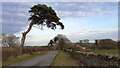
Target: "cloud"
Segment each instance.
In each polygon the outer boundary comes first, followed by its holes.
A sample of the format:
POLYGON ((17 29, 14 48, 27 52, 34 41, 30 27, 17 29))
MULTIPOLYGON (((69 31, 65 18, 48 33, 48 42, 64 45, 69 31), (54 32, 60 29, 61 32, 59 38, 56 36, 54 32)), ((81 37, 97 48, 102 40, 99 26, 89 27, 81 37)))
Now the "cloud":
POLYGON ((2 23, 2 33, 5 34, 13 34, 18 32, 24 29, 25 26, 22 25, 26 25, 21 22, 18 23, 2 23), (22 24, 21 25, 21 23, 22 23, 22 24))
POLYGON ((74 12, 70 11, 72 12, 63 11, 59 11, 57 12, 58 16, 63 17, 69 17, 67 16, 71 17, 69 16, 76 17, 80 17, 89 16, 90 14, 91 13, 82 12, 76 11, 78 12, 74 12))
MULTIPOLYGON (((118 7, 117 2, 42 2, 38 1, 40 2, 3 2, 2 5, 2 27, 0 27, 1 30, 2 28, 2 32, 8 34, 19 34, 17 35, 21 37, 21 31, 25 30, 25 29, 29 23, 28 19, 29 15, 28 11, 30 7, 36 4, 45 4, 52 7, 60 17, 62 21, 65 25, 65 30, 63 31, 59 31, 59 30, 54 32, 50 30, 46 29, 47 30, 42 33, 42 31, 40 32, 36 31, 38 30, 33 28, 32 32, 27 35, 26 41, 26 45, 46 45, 49 41, 51 39, 55 36, 55 34, 61 33, 66 34, 69 39, 76 42, 80 40, 81 39, 88 39, 93 40, 97 38, 109 38, 116 39, 118 35, 117 34, 117 30, 111 30, 113 29, 107 30, 106 31, 105 27, 109 29, 110 28, 111 28, 113 24, 108 24, 112 20, 109 20, 110 19, 115 20, 117 20, 112 17, 109 18, 103 15, 108 15, 112 16, 112 14, 117 14, 118 7), (95 15, 96 17, 95 17, 92 19, 87 19, 93 16, 91 15, 95 15), (103 16, 102 18, 98 17, 97 16, 99 15, 103 16), (106 18, 108 18, 108 20, 110 21, 106 21, 106 18), (100 31, 101 30, 98 28, 105 29, 100 31), (110 25, 109 27, 105 25, 110 25), (85 29, 83 28, 87 28, 87 30, 85 29), (96 21, 100 20, 99 21, 99 22, 96 21), (82 17, 84 18, 81 18, 82 17), (96 23, 98 24, 95 24, 96 23), (72 27, 74 28, 71 28, 72 27), (94 30, 95 29, 97 30, 94 30)), ((114 21, 111 23, 115 22, 116 24, 116 21, 114 21)))
POLYGON ((54 37, 53 35, 44 35, 46 36, 42 35, 28 35, 26 41, 27 39, 26 44, 27 46, 31 46, 30 45, 34 46, 38 45, 36 46, 45 45, 46 45, 50 42, 48 41, 54 37))
MULTIPOLYGON (((25 28, 26 27, 27 27, 29 21, 27 20, 29 16, 29 15, 28 11, 31 6, 38 3, 43 4, 47 4, 48 6, 52 6, 55 11, 57 12, 58 16, 60 16, 60 18, 64 19, 64 17, 71 17, 73 18, 77 16, 78 17, 82 17, 94 15, 103 14, 103 15, 108 13, 111 14, 115 14, 113 13, 117 12, 117 3, 115 2, 100 2, 102 3, 98 2, 3 2, 2 5, 2 24, 3 28, 2 26, 3 33, 13 33, 13 34, 17 32, 19 32, 25 28)), ((67 23, 66 25, 68 25, 67 23)))
POLYGON ((28 16, 27 18, 28 14, 26 11, 28 9, 26 8, 21 7, 21 5, 16 5, 16 3, 3 3, 2 6, 2 33, 9 34, 13 34, 19 32, 28 25, 28 20, 27 22, 28 16))
MULTIPOLYGON (((73 42, 78 42, 79 40, 88 39, 91 41, 94 41, 96 39, 102 39, 109 38, 114 40, 118 40, 118 29, 114 29, 101 31, 97 30, 84 30, 86 29, 76 32, 73 32, 69 34, 66 34, 66 35, 70 41, 71 40, 73 42)), ((26 44, 28 46, 37 46, 46 45, 50 42, 48 41, 54 37, 56 36, 54 35, 50 34, 52 35, 27 35, 26 44)))
POLYGON ((2 2, 118 2, 120 0, 2 0, 2 2))
POLYGON ((118 40, 118 29, 111 29, 111 30, 97 31, 90 31, 92 30, 84 31, 85 30, 81 31, 72 33, 68 35, 68 37, 71 41, 76 42, 80 41, 78 40, 89 39, 90 41, 94 41, 96 39, 100 39, 109 38, 114 40, 118 40))
POLYGON ((118 3, 116 2, 56 2, 54 3, 50 2, 46 2, 48 3, 44 3, 46 4, 53 7, 58 14, 58 16, 65 17, 76 16, 80 16, 81 18, 81 16, 96 15, 103 14, 101 15, 106 14, 116 14, 118 9, 118 3))

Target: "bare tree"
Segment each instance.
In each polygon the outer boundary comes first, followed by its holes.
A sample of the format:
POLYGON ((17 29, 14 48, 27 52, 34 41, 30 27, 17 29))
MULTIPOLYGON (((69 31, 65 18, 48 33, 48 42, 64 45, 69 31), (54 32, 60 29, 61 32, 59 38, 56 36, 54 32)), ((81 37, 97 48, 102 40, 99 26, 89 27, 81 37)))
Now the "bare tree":
POLYGON ((1 41, 2 45, 2 46, 11 47, 15 47, 20 45, 19 37, 17 37, 13 34, 2 34, 2 43, 1 41))

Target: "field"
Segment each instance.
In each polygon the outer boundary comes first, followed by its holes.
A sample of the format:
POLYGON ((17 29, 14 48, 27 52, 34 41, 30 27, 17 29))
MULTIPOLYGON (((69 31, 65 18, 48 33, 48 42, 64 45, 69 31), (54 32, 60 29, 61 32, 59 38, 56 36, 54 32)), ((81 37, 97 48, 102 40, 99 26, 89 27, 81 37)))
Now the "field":
POLYGON ((55 58, 52 63, 51 66, 79 66, 78 62, 75 60, 68 54, 63 51, 60 51, 55 58))
POLYGON ((1 50, 0 52, 2 52, 2 63, 3 66, 7 65, 18 62, 28 59, 29 59, 38 55, 40 55, 46 53, 48 50, 48 48, 39 47, 35 48, 37 47, 28 47, 24 48, 24 50, 25 48, 24 53, 21 54, 21 52, 20 48, 4 47, 2 49, 2 51, 1 50))
POLYGON ((2 65, 2 66, 6 66, 12 64, 19 62, 24 61, 28 59, 31 59, 33 57, 47 53, 45 52, 40 52, 38 53, 34 53, 34 55, 25 54, 20 56, 21 57, 14 58, 13 60, 4 62, 2 65))
POLYGON ((118 56, 120 56, 119 53, 120 49, 114 49, 106 50, 102 49, 104 50, 96 50, 95 53, 106 54, 118 56))

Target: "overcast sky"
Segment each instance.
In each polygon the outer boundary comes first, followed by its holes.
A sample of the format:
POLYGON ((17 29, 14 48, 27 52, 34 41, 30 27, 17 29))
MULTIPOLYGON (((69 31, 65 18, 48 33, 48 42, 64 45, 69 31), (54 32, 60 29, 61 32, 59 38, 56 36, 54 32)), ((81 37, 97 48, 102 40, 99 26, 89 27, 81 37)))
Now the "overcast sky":
POLYGON ((61 19, 60 21, 65 25, 65 29, 63 30, 59 29, 59 26, 56 30, 52 30, 45 27, 44 28, 43 30, 33 27, 31 31, 28 33, 26 41, 26 45, 44 45, 48 44, 49 40, 51 39, 58 34, 63 34, 67 36, 72 42, 76 42, 80 40, 81 39, 88 39, 92 41, 96 39, 109 38, 116 40, 118 39, 118 3, 116 2, 3 2, 2 5, 2 33, 9 34, 15 34, 20 37, 21 37, 21 32, 25 31, 27 28, 29 23, 28 19, 30 14, 28 12, 29 8, 36 4, 45 4, 52 7, 56 12, 60 18, 61 19))

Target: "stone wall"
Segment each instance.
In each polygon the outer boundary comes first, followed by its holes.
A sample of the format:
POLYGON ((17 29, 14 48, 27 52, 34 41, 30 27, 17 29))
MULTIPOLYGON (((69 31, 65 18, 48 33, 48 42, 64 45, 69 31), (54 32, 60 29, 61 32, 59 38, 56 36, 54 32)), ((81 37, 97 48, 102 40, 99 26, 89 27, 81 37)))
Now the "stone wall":
POLYGON ((87 53, 89 52, 75 51, 73 51, 69 49, 68 49, 64 51, 66 51, 66 52, 70 54, 70 55, 81 63, 84 65, 82 66, 118 66, 120 63, 120 57, 112 56, 108 55, 96 54, 95 54, 91 52, 87 53))

